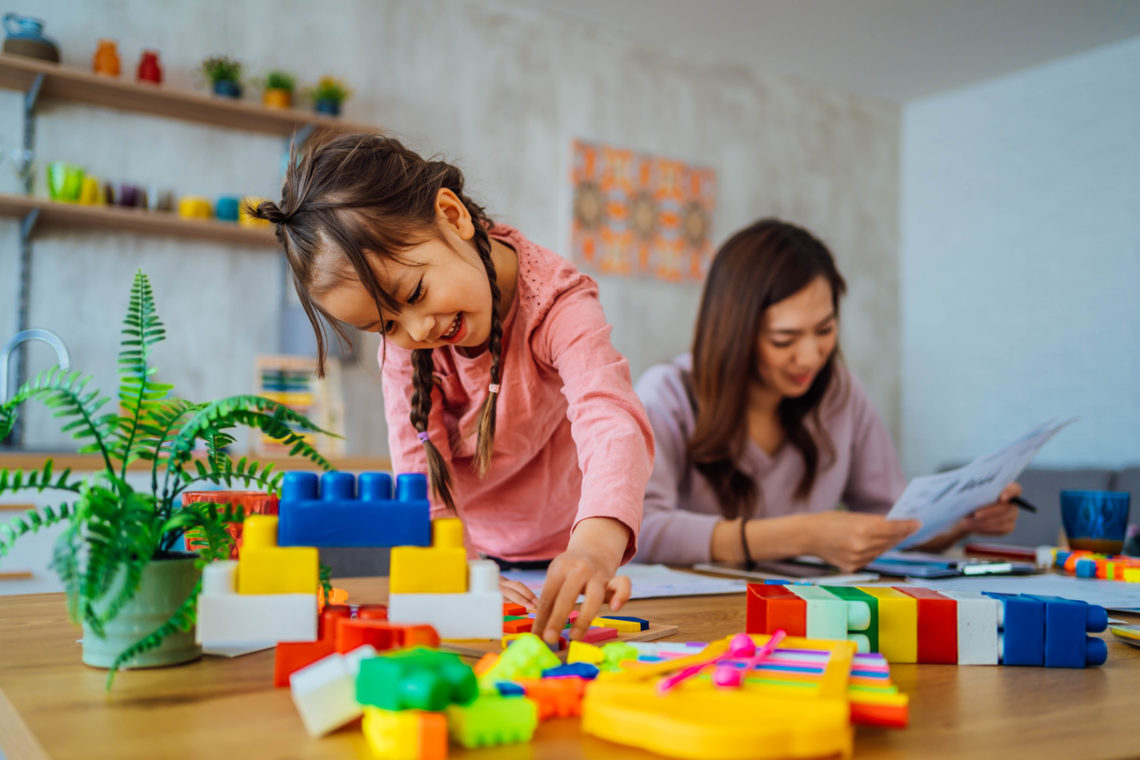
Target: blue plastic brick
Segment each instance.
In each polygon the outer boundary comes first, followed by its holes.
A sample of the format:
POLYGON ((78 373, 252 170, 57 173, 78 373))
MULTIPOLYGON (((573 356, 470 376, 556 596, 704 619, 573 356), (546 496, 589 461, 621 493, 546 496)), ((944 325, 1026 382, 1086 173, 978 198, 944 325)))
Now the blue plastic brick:
POLYGON ((525 696, 525 688, 518 684, 508 681, 497 681, 494 685, 501 696, 525 696))
POLYGON ((1045 604, 1039 600, 1025 595, 1014 595, 991 592, 982 592, 986 595, 1003 602, 1004 628, 1002 635, 1002 665, 1017 665, 1040 666, 1044 665, 1045 619, 1045 604))
POLYGON ((577 677, 589 680, 593 680, 598 676, 599 668, 594 664, 583 662, 576 662, 546 669, 541 672, 542 679, 543 678, 577 677))
POLYGON ((1033 595, 1045 605, 1044 665, 1048 667, 1081 668, 1103 664, 1107 657, 1107 646, 1101 639, 1087 636, 1085 632, 1101 632, 1107 627, 1107 615, 1103 607, 1088 604, 1082 601, 1050 596, 1033 595))
POLYGON ((426 477, 420 474, 402 474, 397 477, 396 498, 392 499, 392 478, 386 473, 362 473, 357 480, 351 473, 327 472, 319 478, 312 472, 288 472, 283 478, 278 520, 278 546, 352 547, 431 546, 430 506, 426 496, 426 477))

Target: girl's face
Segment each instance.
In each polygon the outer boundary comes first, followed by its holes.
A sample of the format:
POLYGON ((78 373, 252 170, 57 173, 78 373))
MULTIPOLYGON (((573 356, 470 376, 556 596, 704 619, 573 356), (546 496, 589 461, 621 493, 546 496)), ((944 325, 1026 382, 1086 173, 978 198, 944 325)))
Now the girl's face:
POLYGON ((787 298, 770 306, 765 312, 758 339, 759 373, 763 387, 785 398, 799 397, 808 391, 816 376, 834 352, 837 342, 837 318, 833 303, 831 286, 825 278, 818 277, 802 290, 787 298))
POLYGON ((364 286, 355 279, 346 280, 315 300, 336 319, 363 331, 378 332, 397 346, 410 350, 439 348, 446 345, 479 347, 489 339, 491 327, 492 299, 486 270, 472 242, 473 226, 465 208, 450 191, 442 190, 437 204, 442 234, 401 253, 401 261, 372 256, 372 268, 379 286, 402 304, 400 313, 378 313, 375 303, 364 286))

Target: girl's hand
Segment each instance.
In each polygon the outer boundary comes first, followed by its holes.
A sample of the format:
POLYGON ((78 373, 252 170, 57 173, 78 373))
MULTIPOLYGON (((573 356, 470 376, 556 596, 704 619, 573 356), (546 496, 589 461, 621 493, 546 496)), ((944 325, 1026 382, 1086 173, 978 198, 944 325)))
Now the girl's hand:
POLYGON ((585 595, 576 621, 569 634, 570 639, 582 638, 604 601, 608 602, 611 609, 617 612, 630 597, 631 587, 629 577, 616 576, 616 565, 589 551, 572 547, 551 562, 539 602, 533 630, 549 644, 556 645, 563 625, 581 593, 585 595))
POLYGON ((809 515, 811 535, 809 542, 813 553, 844 572, 852 572, 864 566, 880 554, 896 545, 920 528, 921 522, 916 520, 888 520, 883 516, 844 511, 829 511, 809 515))
POLYGON ((981 507, 960 520, 958 526, 963 534, 975 533, 983 535, 999 536, 1006 535, 1014 530, 1018 515, 1018 507, 1012 503, 1012 499, 1022 494, 1022 487, 1017 483, 1011 483, 1001 492, 998 501, 981 507))
POLYGON ((500 578, 499 583, 500 591, 503 597, 503 602, 520 604, 529 609, 535 609, 538 604, 538 599, 532 590, 524 584, 518 581, 510 580, 504 578, 500 578))

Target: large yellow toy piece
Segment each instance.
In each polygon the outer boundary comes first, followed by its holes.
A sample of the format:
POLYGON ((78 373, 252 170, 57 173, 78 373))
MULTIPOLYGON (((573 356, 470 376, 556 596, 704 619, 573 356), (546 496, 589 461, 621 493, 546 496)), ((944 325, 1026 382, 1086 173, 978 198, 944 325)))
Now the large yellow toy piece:
POLYGON ((858 587, 860 591, 876 597, 878 601, 879 639, 879 650, 890 663, 917 663, 917 599, 895 589, 883 587, 858 587))
MULTIPOLYGON (((856 646, 853 642, 788 637, 780 644, 785 656, 825 658, 823 672, 801 682, 782 673, 778 678, 767 677, 762 664, 738 689, 715 687, 707 675, 687 680, 663 696, 656 691, 660 678, 694 664, 704 663, 728 650, 731 637, 710 643, 699 655, 649 663, 626 663, 619 672, 603 673, 588 686, 582 707, 583 731, 609 740, 680 758, 726 758, 730 760, 759 760, 784 757, 803 758, 850 756, 852 749, 848 682, 856 646), (786 650, 815 650, 807 655, 786 650)), ((765 644, 769 635, 751 635, 757 647, 765 644)))
POLYGON ((678 758, 701 760, 713 757, 728 760, 762 760, 768 758, 816 758, 851 755, 853 734, 849 719, 849 702, 842 696, 813 699, 789 699, 785 694, 768 694, 746 689, 720 689, 706 679, 692 679, 663 696, 656 694, 656 681, 626 682, 601 677, 588 685, 582 705, 582 730, 597 737, 678 758))
POLYGON ((277 542, 278 517, 270 515, 251 515, 243 521, 243 544, 239 554, 237 580, 237 589, 239 594, 284 594, 303 593, 316 594, 319 581, 319 569, 318 550, 314 547, 278 547, 277 542))
POLYGON ((390 570, 389 593, 466 593, 468 589, 467 576, 467 555, 463 543, 462 522, 457 518, 440 518, 432 521, 433 546, 429 547, 400 546, 392 548, 390 556, 390 570))

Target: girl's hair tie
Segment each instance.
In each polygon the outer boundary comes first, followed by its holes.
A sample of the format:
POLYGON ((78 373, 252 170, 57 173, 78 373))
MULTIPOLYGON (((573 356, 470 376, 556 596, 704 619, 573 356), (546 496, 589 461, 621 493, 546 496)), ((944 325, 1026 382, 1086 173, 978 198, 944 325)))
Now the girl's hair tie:
POLYGON ((417 434, 417 437, 421 442, 426 443, 429 441, 429 433, 426 431, 422 431, 417 434))
POLYGON ((500 391, 500 384, 496 383, 489 384, 489 392, 493 394, 498 394, 500 391))

